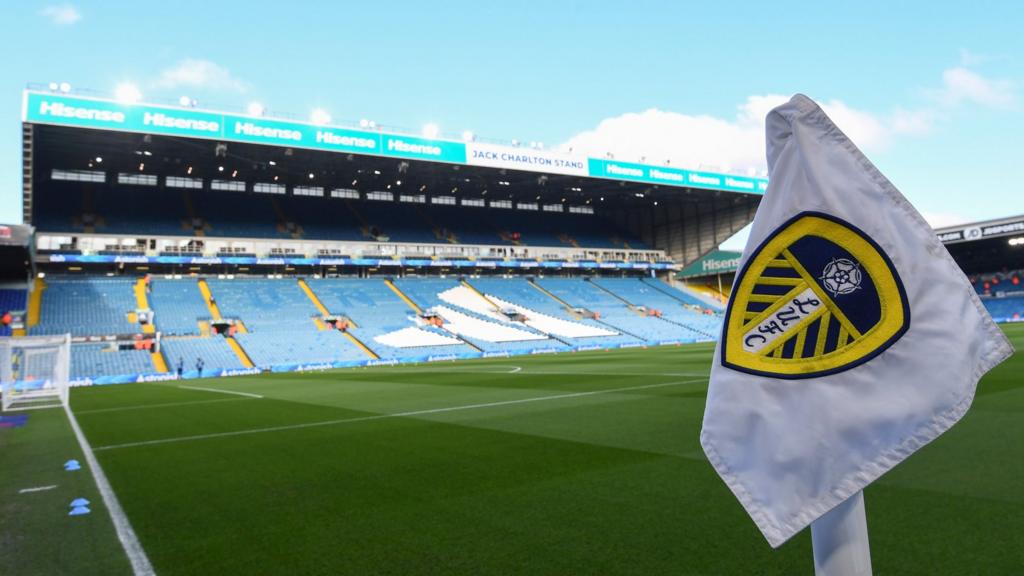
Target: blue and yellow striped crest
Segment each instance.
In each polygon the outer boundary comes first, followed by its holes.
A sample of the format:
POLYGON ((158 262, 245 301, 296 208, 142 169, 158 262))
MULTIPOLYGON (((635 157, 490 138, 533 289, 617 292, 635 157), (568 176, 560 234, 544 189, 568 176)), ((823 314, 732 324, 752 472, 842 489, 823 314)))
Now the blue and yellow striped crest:
POLYGON ((749 258, 737 277, 726 314, 721 350, 721 361, 724 366, 752 374, 791 379, 818 377, 846 370, 868 361, 898 340, 909 327, 910 313, 903 285, 889 258, 875 242, 854 226, 833 216, 814 212, 803 212, 782 225, 765 240, 749 258))

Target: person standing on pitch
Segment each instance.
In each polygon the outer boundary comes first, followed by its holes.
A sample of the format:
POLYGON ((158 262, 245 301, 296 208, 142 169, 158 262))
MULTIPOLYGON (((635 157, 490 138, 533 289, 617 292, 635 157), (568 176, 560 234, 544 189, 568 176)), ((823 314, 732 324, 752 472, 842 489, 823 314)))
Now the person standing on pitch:
POLYGON ((181 379, 183 374, 184 361, 183 357, 179 357, 179 361, 177 364, 176 370, 178 379, 181 379))

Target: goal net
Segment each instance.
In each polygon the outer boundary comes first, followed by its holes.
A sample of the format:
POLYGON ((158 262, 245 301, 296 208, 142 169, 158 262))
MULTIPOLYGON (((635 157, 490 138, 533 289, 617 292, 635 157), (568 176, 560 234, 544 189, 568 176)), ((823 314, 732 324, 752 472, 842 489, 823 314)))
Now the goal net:
POLYGON ((38 408, 59 407, 67 404, 71 345, 70 333, 65 335, 10 338, 0 338, 0 390, 3 411, 38 408))

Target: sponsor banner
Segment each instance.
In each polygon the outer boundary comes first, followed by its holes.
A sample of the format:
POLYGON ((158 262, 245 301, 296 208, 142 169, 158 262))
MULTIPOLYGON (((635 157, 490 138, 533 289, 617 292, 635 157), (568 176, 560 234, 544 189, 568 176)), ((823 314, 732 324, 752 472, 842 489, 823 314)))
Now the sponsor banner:
POLYGON ((670 269, 676 266, 668 262, 646 263, 616 262, 597 263, 592 261, 584 262, 493 261, 402 259, 332 258, 263 258, 239 256, 235 257, 131 256, 63 254, 51 254, 45 257, 52 263, 78 263, 93 264, 116 263, 196 265, 219 265, 320 266, 350 266, 375 268, 384 267, 404 267, 513 268, 530 269, 539 267, 556 269, 563 268, 640 269, 670 269))
POLYGON ((594 177, 641 182, 664 185, 729 191, 763 195, 767 188, 767 180, 765 179, 697 171, 666 167, 659 167, 635 163, 590 158, 588 162, 589 175, 594 177))
POLYGON ((1024 219, 1021 220, 989 224, 985 225, 971 225, 955 230, 945 232, 938 234, 938 239, 944 243, 978 240, 987 238, 1005 236, 1017 234, 1024 234, 1024 219))
MULTIPOLYGON (((508 358, 514 356, 558 353, 573 351, 596 351, 611 348, 630 348, 647 346, 647 344, 636 343, 609 346, 589 345, 561 349, 545 348, 511 351, 471 352, 443 355, 426 355, 396 359, 369 359, 365 360, 283 364, 250 368, 204 370, 201 374, 195 370, 184 370, 180 380, 188 380, 200 378, 217 378, 256 375, 266 372, 281 373, 305 371, 317 371, 358 367, 392 366, 406 364, 486 358, 508 358)), ((69 381, 70 387, 99 385, 120 384, 179 380, 175 372, 161 373, 125 374, 74 378, 69 381)), ((680 345, 680 341, 666 341, 655 345, 680 345)), ((701 342, 712 340, 697 340, 701 342)))
POLYGON ((716 250, 692 263, 685 267, 679 272, 678 277, 683 278, 705 276, 735 272, 738 268, 742 253, 737 251, 726 251, 716 250))
POLYGON ((413 159, 463 164, 466 163, 466 149, 463 143, 438 140, 431 140, 409 136, 402 136, 382 134, 382 155, 413 159))
POLYGON ((465 143, 379 133, 290 121, 221 113, 210 111, 143 104, 127 104, 106 100, 48 93, 26 92, 23 118, 25 122, 74 126, 78 127, 219 140, 382 156, 387 156, 455 163, 466 163, 465 143))
POLYGON ((143 104, 127 104, 109 100, 40 92, 24 92, 23 117, 24 122, 268 145, 430 161, 547 173, 633 181, 672 186, 711 189, 762 195, 768 186, 765 179, 655 166, 489 144, 442 140, 354 129, 188 108, 143 104))
POLYGON ((583 176, 589 175, 587 158, 582 156, 575 156, 540 150, 513 148, 490 144, 472 142, 466 144, 467 164, 474 165, 535 172, 583 176))

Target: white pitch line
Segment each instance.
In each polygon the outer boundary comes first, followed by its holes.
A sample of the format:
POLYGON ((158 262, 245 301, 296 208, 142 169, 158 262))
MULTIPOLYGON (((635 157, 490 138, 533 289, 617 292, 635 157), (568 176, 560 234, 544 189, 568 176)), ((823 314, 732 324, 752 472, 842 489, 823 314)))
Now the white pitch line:
POLYGON ((351 423, 416 416, 527 403, 625 392, 701 382, 707 381, 706 377, 701 379, 688 380, 582 392, 559 394, 477 404, 463 405, 439 408, 358 417, 325 421, 216 433, 159 439, 96 447, 94 451, 102 451, 125 448, 218 438, 319 427, 351 423))
POLYGON ((155 576, 155 572, 132 527, 95 456, 94 452, 79 426, 75 417, 71 410, 69 405, 65 404, 64 409, 84 456, 96 485, 110 516, 121 544, 130 562, 135 576, 155 576))
POLYGON ((51 490, 57 487, 57 485, 50 485, 44 486, 35 487, 20 489, 18 493, 22 494, 46 491, 51 490))
POLYGON ((262 395, 255 394, 244 392, 226 390, 220 389, 179 385, 178 388, 202 391, 236 395, 260 399, 264 398, 262 395))
POLYGON ((167 403, 149 404, 145 404, 86 410, 81 410, 77 411, 77 415, 113 412, 141 410, 145 409, 183 406, 225 402, 235 402, 245 400, 245 398, 220 398, 216 399, 188 401, 167 403))

